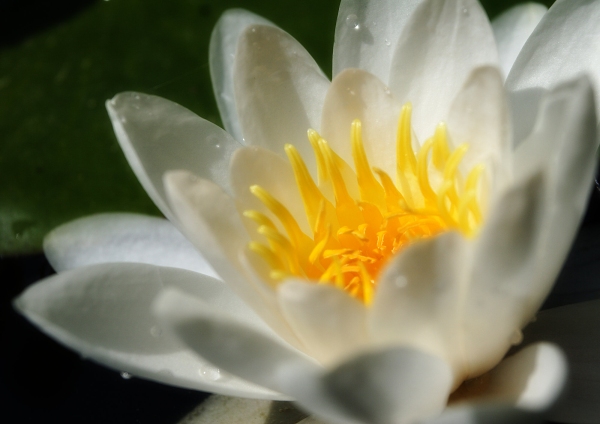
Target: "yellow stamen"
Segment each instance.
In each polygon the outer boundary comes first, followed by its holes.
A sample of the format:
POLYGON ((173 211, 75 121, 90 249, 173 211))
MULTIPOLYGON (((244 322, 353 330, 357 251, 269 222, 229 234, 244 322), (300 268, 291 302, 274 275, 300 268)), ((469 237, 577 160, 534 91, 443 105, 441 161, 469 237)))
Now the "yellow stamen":
MULTIPOLYGON (((392 255, 418 240, 433 237, 444 231, 457 230, 467 237, 475 236, 484 219, 480 204, 480 194, 484 188, 481 182, 485 168, 479 164, 470 169, 464 182, 459 167, 468 148, 465 143, 452 150, 445 124, 438 124, 434 134, 416 152, 413 148, 413 132, 411 124, 412 107, 407 103, 402 109, 398 120, 396 160, 397 186, 386 172, 370 165, 366 152, 360 120, 352 121, 350 139, 354 170, 342 159, 316 131, 310 129, 307 134, 317 160, 318 184, 314 180, 295 146, 286 145, 285 150, 292 167, 300 196, 312 234, 305 234, 288 209, 263 188, 255 185, 250 187, 251 192, 260 200, 279 222, 277 225, 262 213, 252 210, 245 211, 243 215, 257 223, 257 232, 268 242, 268 246, 252 241, 248 247, 266 262, 271 270, 269 276, 276 284, 286 278, 294 276, 335 286, 369 305, 373 302, 380 272, 392 255), (431 184, 431 171, 441 177, 441 183, 431 184), (287 236, 278 231, 278 225, 285 230, 287 236)), ((372 143, 377 140, 365 140, 372 143)))

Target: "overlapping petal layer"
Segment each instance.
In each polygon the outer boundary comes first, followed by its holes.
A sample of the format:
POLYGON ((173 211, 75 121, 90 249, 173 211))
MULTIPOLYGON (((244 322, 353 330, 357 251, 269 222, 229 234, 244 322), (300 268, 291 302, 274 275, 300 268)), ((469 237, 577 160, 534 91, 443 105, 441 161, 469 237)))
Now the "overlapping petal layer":
MULTIPOLYGON (((162 211, 195 246, 212 269, 179 260, 192 257, 176 229, 155 220, 124 216, 92 218, 57 229, 47 240, 47 250, 58 269, 72 269, 31 288, 18 300, 18 307, 35 323, 64 343, 112 367, 173 384, 242 396, 294 398, 302 407, 330 423, 403 423, 426 418, 431 423, 515 422, 534 418, 557 399, 565 378, 565 361, 559 349, 549 344, 535 344, 502 361, 510 346, 521 342, 521 329, 532 319, 550 289, 583 213, 595 164, 597 118, 594 87, 598 77, 594 42, 578 45, 576 37, 599 37, 592 24, 600 11, 600 1, 559 1, 548 11, 536 4, 513 9, 490 25, 477 0, 384 2, 343 0, 338 18, 334 51, 334 79, 330 83, 306 51, 291 36, 264 19, 242 10, 228 11, 217 24, 211 40, 211 75, 224 125, 231 135, 178 105, 156 97, 124 92, 106 103, 118 138, 139 180, 162 211), (380 274, 371 307, 332 286, 296 278, 277 282, 248 246, 251 240, 267 243, 243 212, 255 211, 285 235, 288 227, 248 190, 259 185, 282 204, 307 238, 313 236, 292 166, 285 160, 284 144, 293 143, 316 180, 315 157, 306 130, 314 128, 347 163, 336 159, 351 199, 361 201, 350 143, 352 121, 361 120, 365 152, 372 165, 395 176, 398 114, 406 101, 412 101, 414 133, 407 138, 417 152, 444 120, 452 150, 465 142, 469 148, 458 168, 462 175, 481 163, 486 169, 476 195, 485 215, 482 225, 470 239, 456 230, 414 243, 394 256, 380 274), (120 256, 119 262, 159 263, 219 275, 221 282, 186 270, 139 264, 105 264, 120 256), (152 303, 165 338, 151 336, 156 322, 149 312, 152 303), (238 377, 213 380, 215 365, 238 377), (141 255, 118 254, 141 243, 146 244, 141 255), (168 243, 172 253, 164 256, 154 240, 168 243), (206 367, 212 371, 191 377, 192 368, 206 367), (82 254, 74 247, 89 242, 82 254), (445 411, 448 395, 458 387, 445 411), (508 79, 505 88, 499 65, 508 79), (163 366, 173 374, 159 373, 163 366)), ((426 170, 433 191, 438 189, 445 176, 431 164, 426 170)), ((334 190, 317 180, 327 200, 334 201, 334 190)), ((577 416, 568 407, 564 416, 577 416)))

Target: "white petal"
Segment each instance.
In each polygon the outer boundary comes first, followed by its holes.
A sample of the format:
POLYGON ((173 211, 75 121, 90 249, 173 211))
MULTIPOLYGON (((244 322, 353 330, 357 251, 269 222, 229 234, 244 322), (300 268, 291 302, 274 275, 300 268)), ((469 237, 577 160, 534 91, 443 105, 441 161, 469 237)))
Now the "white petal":
MULTIPOLYGON (((473 247, 474 255, 472 260, 473 268, 468 278, 471 282, 465 293, 464 304, 464 351, 473 377, 485 372, 500 361, 513 342, 520 342, 520 330, 539 306, 534 299, 546 295, 549 288, 543 293, 534 285, 537 255, 543 247, 539 243, 544 214, 543 192, 545 187, 542 175, 538 173, 525 181, 516 184, 496 199, 490 209, 490 213, 473 247)), ((552 281, 545 282, 550 286, 552 281)))
MULTIPOLYGON (((283 146, 287 143, 293 144, 305 159, 314 157, 306 133, 309 128, 320 129, 322 107, 329 82, 307 51, 287 33, 274 27, 255 25, 246 29, 239 39, 235 62, 234 83, 237 108, 246 144, 264 147, 284 156, 283 146)), ((307 160, 307 165, 314 167, 313 160, 307 160)))
POLYGON ((49 278, 30 287, 14 302, 17 309, 45 332, 83 355, 117 370, 126 371, 134 375, 178 386, 231 395, 270 398, 273 393, 223 373, 202 359, 195 356, 160 326, 151 314, 151 304, 164 287, 175 287, 193 296, 199 296, 227 313, 245 320, 250 327, 265 328, 264 323, 220 281, 190 271, 142 264, 102 264, 68 271, 49 278))
POLYGON ((219 278, 203 257, 196 251, 191 243, 166 219, 130 213, 104 213, 81 218, 62 225, 52 230, 44 239, 44 252, 54 269, 58 272, 95 264, 114 262, 135 262, 186 269, 219 278))
POLYGON ((166 290, 155 303, 154 312, 164 326, 171 329, 181 341, 198 354, 217 366, 239 377, 281 393, 281 387, 278 376, 288 367, 302 366, 311 369, 318 367, 310 359, 281 340, 271 332, 259 330, 248 325, 245 321, 232 318, 213 306, 184 295, 175 290, 166 290))
MULTIPOLYGON (((595 87, 600 87, 600 45, 597 41, 600 34, 600 3, 593 0, 558 0, 550 9, 528 39, 516 60, 506 81, 508 90, 517 91, 539 88, 553 88, 557 83, 577 77, 584 73, 588 74, 594 83, 595 87)), ((600 113, 600 91, 596 91, 596 107, 600 113)))
POLYGON ((556 410, 552 411, 551 418, 559 422, 586 424, 597 423, 600 415, 600 343, 598 337, 600 333, 600 300, 586 302, 542 311, 537 314, 537 320, 529 325, 524 332, 527 341, 547 340, 557 344, 565 351, 569 365, 569 373, 566 394, 562 401, 558 403, 556 410))
POLYGON ((489 385, 484 396, 486 400, 492 400, 496 402, 512 402, 517 408, 529 411, 543 411, 552 406, 562 392, 567 376, 567 359, 557 346, 547 343, 539 343, 525 347, 516 354, 505 359, 490 373, 489 385))
POLYGON ((388 83, 393 53, 401 33, 407 21, 421 0, 408 0, 404 1, 388 0, 373 1, 363 0, 342 0, 340 6, 336 23, 333 56, 333 74, 334 78, 346 68, 359 68, 367 71, 375 75, 385 83, 388 83))
MULTIPOLYGON (((547 191, 545 195, 543 231, 539 244, 542 248, 537 266, 536 281, 538 285, 550 284, 556 277, 565 259, 586 207, 596 163, 596 118, 593 92, 589 81, 585 76, 577 80, 560 85, 543 98, 533 132, 515 151, 515 173, 520 174, 532 173, 541 168, 547 176, 547 191)), ((541 289, 540 296, 545 296, 548 287, 541 289)))
MULTIPOLYGON (((307 234, 311 234, 301 198, 291 166, 288 161, 270 151, 263 148, 253 146, 237 150, 233 156, 230 167, 232 185, 237 203, 242 210, 257 210, 271 217, 274 223, 278 223, 277 219, 271 214, 263 203, 250 192, 250 186, 258 185, 265 189, 288 209, 302 229, 307 234)), ((254 224, 250 233, 254 235, 256 230, 254 224)))
POLYGON ((179 105, 159 97, 137 93, 128 92, 119 94, 105 103, 117 138, 133 170, 150 197, 168 218, 173 218, 173 214, 167 203, 162 177, 168 170, 183 169, 212 180, 229 191, 229 184, 227 168, 230 156, 239 144, 220 128, 179 105))
POLYGON ((182 224, 185 234, 200 251, 222 279, 269 324, 288 339, 292 338, 279 311, 273 307, 275 296, 274 291, 268 292, 254 282, 241 261, 246 247, 250 240, 241 220, 233 199, 228 196, 217 186, 209 181, 200 179, 184 171, 174 171, 165 175, 165 184, 173 210, 182 224))
POLYGON ((523 46, 548 9, 542 4, 529 2, 531 3, 520 4, 507 10, 497 17, 492 22, 492 27, 497 44, 501 68, 505 77, 507 76, 523 46))
POLYGON ((496 46, 488 19, 480 4, 475 0, 460 0, 452 1, 424 0, 411 17, 403 31, 393 58, 392 69, 389 84, 395 96, 401 103, 413 102, 413 123, 417 137, 422 142, 433 134, 436 125, 441 121, 447 121, 451 103, 468 77, 475 68, 486 65, 494 65, 498 62, 496 46))
MULTIPOLYGON (((486 169, 493 177, 501 177, 510 166, 511 132, 509 117, 509 109, 500 72, 496 67, 480 67, 473 72, 452 103, 448 123, 449 133, 455 146, 467 142, 469 148, 461 164, 464 170, 468 172, 476 165, 482 163, 486 165, 486 169)), ((492 185, 498 185, 498 181, 493 181, 492 185)))
POLYGON ((248 26, 258 24, 276 26, 270 21, 243 9, 229 9, 222 14, 212 31, 209 48, 209 57, 210 71, 213 89, 224 127, 238 142, 242 142, 242 132, 235 103, 233 76, 235 58, 239 37, 248 26))
POLYGON ((385 424, 390 423, 407 424, 439 414, 445 407, 452 383, 452 372, 446 363, 440 359, 412 349, 400 347, 369 353, 359 356, 320 376, 311 374, 302 369, 288 369, 285 375, 289 392, 302 407, 327 422, 338 424, 362 423, 367 424, 385 424))
POLYGON ((354 119, 360 119, 362 123, 362 133, 366 153, 371 165, 378 167, 395 176, 396 170, 395 155, 389 152, 395 152, 397 124, 401 106, 393 97, 390 90, 375 76, 359 69, 349 69, 342 72, 334 78, 326 96, 323 108, 322 127, 321 135, 328 141, 333 149, 349 164, 353 164, 351 149, 351 124, 354 119))
POLYGON ((331 364, 351 355, 367 344, 366 313, 365 306, 342 290, 332 286, 303 281, 289 281, 281 285, 278 289, 278 298, 288 323, 313 357, 325 364, 331 364))
POLYGON ((566 358, 559 348, 549 343, 536 343, 525 348, 504 360, 490 372, 474 380, 469 381, 459 389, 462 397, 458 400, 451 397, 450 406, 439 416, 426 424, 487 424, 526 423, 542 421, 542 413, 552 406, 562 392, 567 375, 567 363, 566 358))
POLYGON ((457 307, 463 284, 462 276, 468 269, 466 253, 467 242, 460 234, 453 232, 413 244, 392 260, 382 273, 371 312, 370 331, 377 341, 386 345, 408 345, 425 352, 444 358, 459 374, 464 371, 461 367, 462 354, 458 346, 462 331, 461 311, 457 307))

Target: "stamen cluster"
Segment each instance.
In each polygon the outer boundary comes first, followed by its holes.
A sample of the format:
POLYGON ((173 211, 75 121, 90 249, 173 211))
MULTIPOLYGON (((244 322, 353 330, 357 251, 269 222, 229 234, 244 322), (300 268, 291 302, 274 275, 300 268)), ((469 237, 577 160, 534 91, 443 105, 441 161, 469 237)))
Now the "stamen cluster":
POLYGON ((306 235, 287 208, 260 186, 251 186, 250 191, 260 200, 279 222, 282 232, 268 216, 255 210, 246 210, 243 215, 258 224, 258 233, 266 238, 267 244, 254 241, 249 244, 250 250, 262 258, 270 270, 268 278, 275 284, 289 277, 297 277, 334 285, 367 304, 371 304, 380 271, 392 256, 411 243, 454 229, 471 238, 482 222, 482 213, 479 204, 479 186, 484 167, 479 164, 470 170, 464 183, 459 166, 468 148, 467 144, 461 144, 451 151, 445 124, 439 124, 434 134, 415 152, 412 146, 411 105, 406 103, 400 114, 397 133, 396 161, 397 165, 396 185, 388 174, 381 169, 371 168, 364 149, 360 120, 354 120, 351 125, 351 141, 354 170, 330 148, 327 142, 314 130, 308 130, 308 137, 316 157, 318 172, 318 185, 312 178, 303 160, 294 146, 286 145, 285 150, 292 167, 312 234, 306 235), (442 177, 435 190, 430 182, 430 173, 436 172, 442 177), (358 200, 349 193, 351 185, 358 186, 358 200))

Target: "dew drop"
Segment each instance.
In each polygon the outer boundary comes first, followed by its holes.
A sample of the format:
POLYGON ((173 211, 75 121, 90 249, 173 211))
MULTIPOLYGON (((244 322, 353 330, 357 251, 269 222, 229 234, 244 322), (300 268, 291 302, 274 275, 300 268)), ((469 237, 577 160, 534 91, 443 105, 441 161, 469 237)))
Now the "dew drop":
POLYGON ((123 379, 128 380, 132 378, 132 375, 130 373, 126 372, 121 372, 120 375, 123 379))
POLYGON ((466 16, 468 17, 470 14, 468 8, 463 8, 462 13, 466 16))
POLYGON ((403 276, 397 276, 394 282, 397 288, 404 288, 406 287, 408 283, 407 279, 403 276))
POLYGON ((256 32, 256 28, 252 28, 251 31, 251 32, 255 33, 256 32))
POLYGON ((221 147, 220 144, 216 144, 215 146, 217 149, 221 147))
POLYGON ((127 121, 128 120, 124 117, 121 117, 120 120, 121 123, 126 123, 127 121))
POLYGON ((390 45, 391 47, 391 42, 387 39, 385 39, 385 45, 389 47, 390 45))
POLYGON ((136 94, 134 97, 136 100, 140 100, 140 96, 136 94))
POLYGON ((359 21, 358 16, 354 14, 349 14, 346 19, 346 23, 347 25, 355 30, 360 30, 360 25, 359 21))
POLYGON ((213 381, 217 381, 217 380, 221 379, 221 373, 219 369, 217 368, 207 366, 205 367, 201 367, 198 371, 201 376, 213 381))
POLYGON ((510 341, 512 345, 519 345, 523 340, 523 333, 519 330, 515 330, 512 335, 510 341))
POLYGON ((150 333, 153 337, 158 338, 162 336, 162 330, 160 327, 156 326, 152 326, 150 329, 150 333))

